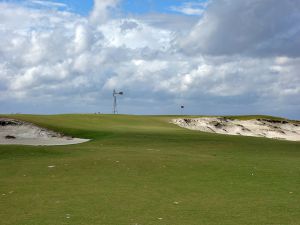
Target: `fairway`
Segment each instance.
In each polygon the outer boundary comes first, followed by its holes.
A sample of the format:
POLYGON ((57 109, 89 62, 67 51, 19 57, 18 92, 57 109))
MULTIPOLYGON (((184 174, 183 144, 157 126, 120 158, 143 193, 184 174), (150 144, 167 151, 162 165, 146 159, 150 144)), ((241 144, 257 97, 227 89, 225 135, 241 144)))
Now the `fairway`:
POLYGON ((93 140, 82 144, 65 146, 0 146, 0 225, 158 225, 300 225, 300 142, 283 141, 253 137, 230 136, 193 131, 181 128, 168 122, 176 116, 85 115, 59 115, 47 116, 17 115, 5 116, 27 121, 71 136, 93 140))

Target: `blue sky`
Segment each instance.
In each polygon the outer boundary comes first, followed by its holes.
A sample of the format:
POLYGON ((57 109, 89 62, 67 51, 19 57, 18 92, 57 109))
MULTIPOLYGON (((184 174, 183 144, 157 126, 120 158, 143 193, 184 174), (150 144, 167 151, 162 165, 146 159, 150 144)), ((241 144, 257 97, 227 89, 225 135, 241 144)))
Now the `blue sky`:
MULTIPOLYGON (((151 12, 160 13, 179 13, 172 10, 171 11, 171 7, 181 6, 184 2, 193 3, 199 3, 208 1, 206 0, 190 0, 186 1, 178 0, 122 0, 120 6, 122 12, 130 14, 142 14, 151 12)), ((93 0, 57 0, 51 1, 52 2, 62 3, 66 4, 71 11, 78 13, 82 15, 87 15, 92 10, 93 6, 93 0)), ((0 0, 0 2, 15 2, 19 3, 30 2, 30 0, 0 0)))
POLYGON ((169 9, 171 8, 169 7, 175 6, 179 6, 183 4, 183 2, 196 2, 194 3, 202 2, 206 2, 203 0, 193 0, 189 1, 175 0, 146 0, 142 1, 138 0, 129 0, 127 1, 123 1, 122 5, 123 9, 127 12, 136 13, 146 13, 150 12, 169 13, 173 13, 173 11, 169 9))
MULTIPOLYGON (((93 6, 93 0, 58 0, 54 1, 50 1, 52 2, 63 3, 67 5, 71 10, 75 12, 83 15, 87 15, 91 10, 93 6)), ((30 0, 0 0, 0 2, 16 3, 19 4, 26 3, 30 2, 30 0)))

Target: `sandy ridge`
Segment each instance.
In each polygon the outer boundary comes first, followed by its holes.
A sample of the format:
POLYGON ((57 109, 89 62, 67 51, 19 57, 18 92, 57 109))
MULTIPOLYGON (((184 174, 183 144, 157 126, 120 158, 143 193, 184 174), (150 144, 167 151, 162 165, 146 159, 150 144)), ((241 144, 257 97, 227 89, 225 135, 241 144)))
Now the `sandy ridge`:
POLYGON ((171 120, 171 122, 181 127, 189 129, 212 133, 224 134, 229 135, 235 135, 250 136, 270 138, 277 139, 295 141, 300 141, 300 124, 296 122, 287 121, 287 120, 280 121, 268 119, 258 119, 244 120, 230 119, 223 117, 205 117, 203 118, 180 118, 171 120))

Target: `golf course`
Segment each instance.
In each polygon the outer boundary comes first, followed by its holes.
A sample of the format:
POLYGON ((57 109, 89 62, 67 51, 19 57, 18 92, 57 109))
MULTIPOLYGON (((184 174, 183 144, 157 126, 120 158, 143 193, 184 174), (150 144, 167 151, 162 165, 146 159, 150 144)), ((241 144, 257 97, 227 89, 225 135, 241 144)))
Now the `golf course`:
MULTIPOLYGON (((258 137, 232 136, 184 129, 169 122, 179 116, 153 116, 77 114, 75 115, 1 115, 1 117, 22 120, 69 136, 91 140, 84 143, 72 145, 48 146, 0 145, 0 225, 185 225, 300 225, 300 142, 269 139, 258 137)), ((238 119, 263 118, 277 118, 262 116, 245 116, 238 119)))

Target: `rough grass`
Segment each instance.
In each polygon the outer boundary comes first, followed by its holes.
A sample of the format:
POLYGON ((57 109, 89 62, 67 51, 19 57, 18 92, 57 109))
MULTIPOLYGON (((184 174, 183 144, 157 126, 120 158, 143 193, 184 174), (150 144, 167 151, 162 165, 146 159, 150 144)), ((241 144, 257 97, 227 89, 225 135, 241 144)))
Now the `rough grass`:
POLYGON ((300 225, 300 142, 279 141, 261 138, 219 135, 192 131, 181 128, 167 122, 172 117, 146 116, 76 115, 38 116, 24 115, 17 115, 13 117, 32 122, 77 137, 94 139, 93 141, 79 145, 51 147, 0 146, 0 225, 62 225, 66 224, 83 225, 135 225, 251 225, 300 225))

